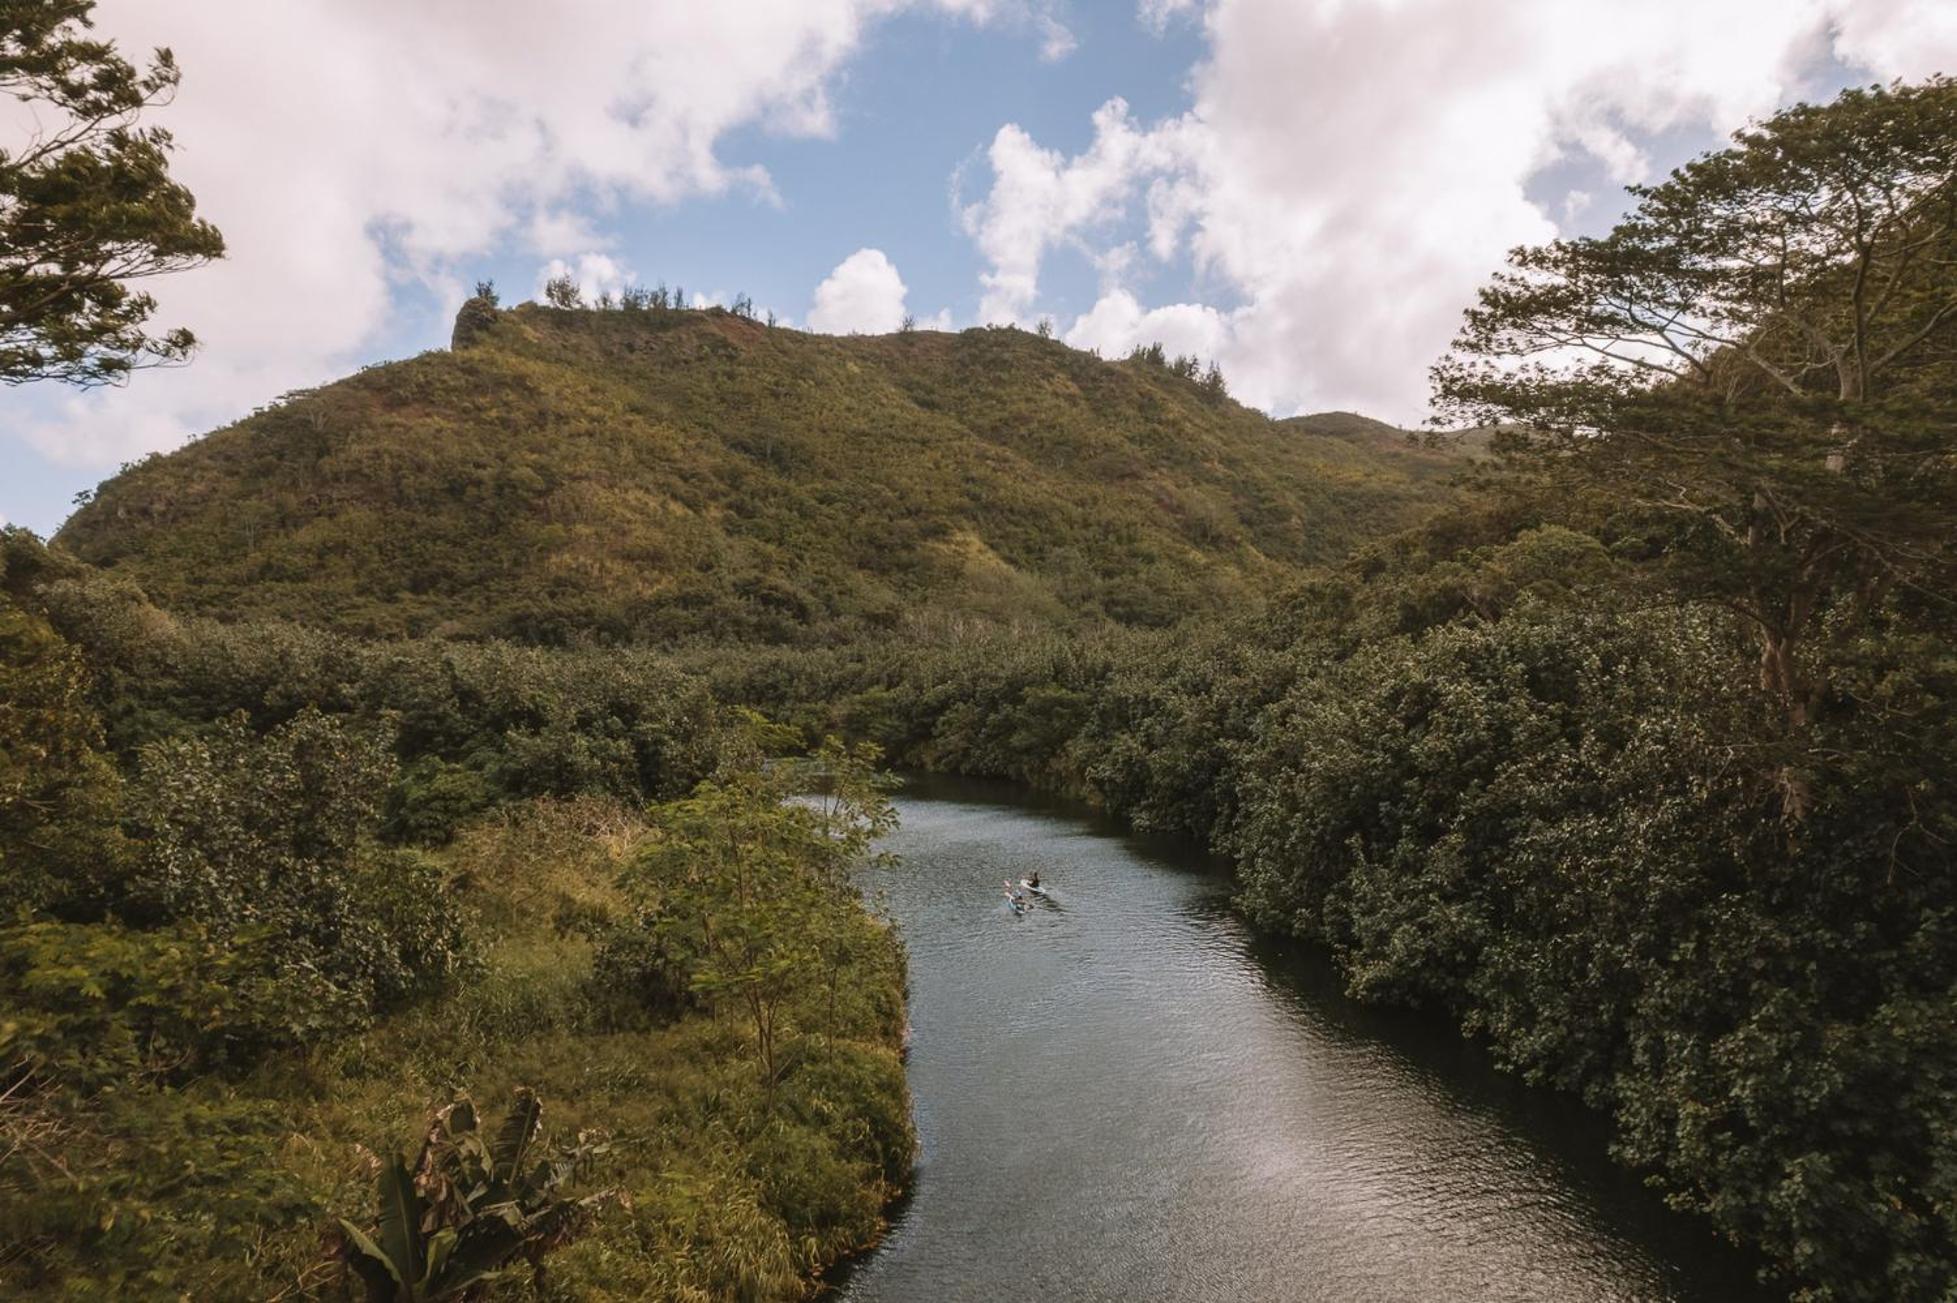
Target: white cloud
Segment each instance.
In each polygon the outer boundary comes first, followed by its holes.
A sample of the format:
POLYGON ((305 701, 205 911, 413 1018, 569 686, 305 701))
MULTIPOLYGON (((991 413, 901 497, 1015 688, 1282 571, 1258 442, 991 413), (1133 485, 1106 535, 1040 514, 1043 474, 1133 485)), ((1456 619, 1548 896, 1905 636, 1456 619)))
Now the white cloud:
POLYGON ((1038 270, 1047 251, 1056 244, 1078 239, 1120 215, 1143 178, 1174 163, 1172 128, 1146 132, 1137 128, 1123 99, 1108 100, 1093 116, 1094 138, 1088 150, 1072 159, 1040 146, 1015 123, 1000 128, 987 151, 994 181, 986 197, 961 209, 961 221, 991 265, 982 276, 981 320, 988 322, 1024 321, 1037 295, 1038 270))
POLYGON ((1205 361, 1218 358, 1232 330, 1229 318, 1211 306, 1182 302, 1145 310, 1133 295, 1123 289, 1104 294, 1090 311, 1080 316, 1063 336, 1065 342, 1079 348, 1095 349, 1108 358, 1124 356, 1135 347, 1159 343, 1170 357, 1190 355, 1205 361))
POLYGON ((595 227, 586 215, 562 209, 543 209, 532 214, 527 227, 527 241, 534 252, 547 257, 563 257, 577 252, 601 247, 610 242, 595 227))
POLYGON ((589 0, 564 8, 511 0, 202 0, 192 6, 101 0, 97 30, 133 54, 167 44, 185 72, 176 102, 155 115, 179 140, 173 168, 228 238, 229 258, 206 269, 156 282, 160 324, 190 326, 204 343, 193 366, 143 375, 122 391, 30 395, 31 415, 8 423, 51 458, 94 467, 174 444, 288 390, 344 373, 400 315, 403 288, 429 289, 451 310, 463 294, 466 260, 515 243, 545 258, 574 259, 606 245, 590 215, 622 201, 653 205, 733 191, 770 195, 766 173, 721 156, 720 141, 744 126, 803 136, 835 130, 826 90, 873 22, 902 8, 929 8, 983 22, 991 10, 975 0, 746 0, 740 5, 674 0, 589 0))
MULTIPOLYGON (((991 141, 992 188, 964 210, 965 225, 985 260, 982 316, 1020 320, 1035 312, 1043 259, 1056 248, 1079 247, 1104 270, 1103 298, 1066 335, 1111 350, 1179 332, 1191 344, 1210 339, 1238 395, 1278 411, 1350 406, 1399 420, 1418 420, 1426 404, 1426 369, 1451 340, 1462 309, 1512 246, 1552 238, 1556 222, 1526 192, 1532 178, 1559 159, 1586 155, 1616 183, 1651 179, 1653 141, 1665 134, 1721 134, 1809 92, 1829 53, 1883 78, 1957 68, 1957 6, 1895 0, 1652 0, 1636 6, 1611 0, 1212 0, 1200 8, 1209 54, 1193 74, 1190 111, 1154 124, 1137 123, 1119 99, 1094 114, 1092 143, 1069 158, 1008 123, 991 141), (1227 311, 1187 303, 1149 310, 1121 283, 1105 284, 1141 220, 1149 253, 1163 262, 1187 256, 1202 282, 1228 294, 1227 311)), ((1158 27, 1193 4, 1143 0, 1138 15, 1158 27)))
POLYGON ((906 288, 895 266, 881 250, 865 247, 845 258, 816 288, 808 318, 808 329, 824 333, 884 333, 897 330, 906 315, 906 288))
POLYGON ((545 283, 567 274, 575 281, 586 303, 596 302, 602 294, 616 297, 625 287, 638 281, 635 273, 624 267, 606 253, 588 251, 578 255, 574 262, 555 257, 541 269, 537 277, 533 296, 538 302, 543 300, 545 283))
POLYGON ((1089 249, 1085 251, 1090 261, 1097 271, 1102 295, 1109 294, 1127 284, 1139 259, 1139 249, 1134 242, 1125 242, 1100 249, 1089 249))
POLYGON ((1049 62, 1063 60, 1078 47, 1076 35, 1058 18, 1056 11, 1064 9, 1066 0, 936 0, 936 5, 941 11, 980 23, 1001 25, 1030 30, 1040 40, 1040 57, 1049 62))
MULTIPOLYGON (((1426 366, 1450 338, 1460 309, 1511 245, 1553 234, 1555 216, 1527 197, 1528 181, 1555 160, 1584 154, 1615 179, 1647 173, 1657 133, 1727 129, 1802 92, 1829 54, 1876 79, 1957 69, 1957 5, 1921 0, 1190 0, 1138 0, 1142 22, 1200 22, 1209 52, 1192 76, 1189 112, 1147 124, 1114 99, 1094 115, 1092 143, 1068 155, 1007 124, 989 142, 990 188, 959 215, 985 261, 981 320, 1035 320, 1045 259, 1057 249, 1081 250, 1100 271, 1100 301, 1066 332, 1112 351, 1149 340, 1220 357, 1237 392, 1276 409, 1351 405, 1407 420, 1420 415, 1426 366), (1142 301, 1143 263, 1187 259, 1226 306, 1142 301)), ((701 195, 773 193, 766 173, 726 154, 729 135, 747 130, 820 136, 837 130, 829 93, 873 24, 902 8, 1009 26, 1051 57, 1072 46, 1057 0, 591 0, 551 9, 515 0, 205 0, 192 6, 101 0, 98 30, 132 52, 169 44, 186 74, 177 102, 155 116, 180 142, 175 168, 231 243, 227 261, 155 284, 161 325, 190 325, 205 343, 193 366, 145 374, 112 393, 22 392, 6 430, 68 463, 98 468, 182 441, 279 394, 350 370, 423 294, 452 310, 472 260, 494 249, 576 266, 592 292, 630 273, 583 270, 585 258, 615 259, 604 226, 620 204, 670 204, 701 195)), ((0 148, 18 118, 0 113, 0 148)))
POLYGON ((1944 0, 1863 0, 1835 7, 1834 49, 1840 58, 1852 64, 1879 72, 1884 77, 1918 80, 1937 73, 1957 75, 1957 7, 1944 0))
POLYGON ((1199 0, 1140 0, 1138 7, 1138 16, 1143 25, 1158 34, 1164 32, 1172 19, 1196 10, 1199 6, 1199 0))
POLYGON ((1050 14, 1041 13, 1035 22, 1041 38, 1041 56, 1044 61, 1053 62, 1063 60, 1077 49, 1078 42, 1071 30, 1061 23, 1050 14))

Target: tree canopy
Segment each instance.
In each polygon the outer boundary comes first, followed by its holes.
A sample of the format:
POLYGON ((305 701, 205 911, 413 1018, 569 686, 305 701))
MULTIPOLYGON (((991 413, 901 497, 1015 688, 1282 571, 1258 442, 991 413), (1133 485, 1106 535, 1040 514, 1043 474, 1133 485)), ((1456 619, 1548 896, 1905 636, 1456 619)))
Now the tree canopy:
POLYGON ((156 301, 130 283, 196 266, 223 254, 223 237, 212 224, 197 217, 192 193, 169 174, 170 133, 138 124, 143 112, 169 100, 181 76, 169 50, 158 49, 147 71, 128 63, 110 43, 90 37, 92 0, 0 0, 0 91, 30 106, 37 129, 23 142, 0 150, 0 384, 52 379, 86 387, 121 381, 134 369, 186 360, 197 342, 188 328, 150 329, 156 301))
MULTIPOLYGON (((1957 337, 1957 84, 1940 77, 1918 85, 1849 90, 1828 106, 1799 105, 1737 135, 1733 147, 1687 164, 1658 186, 1635 188, 1636 208, 1610 234, 1518 249, 1469 312, 1453 352, 1434 371, 1443 418, 1504 427, 1507 447, 1625 550, 1643 554, 1679 595, 1724 606, 1745 620, 1758 642, 1760 683, 1778 702, 1788 742, 1797 754, 1829 690, 1827 630, 1850 631, 1855 622, 1828 620, 1845 603, 1870 611, 1899 589, 1946 595, 1957 576, 1957 462, 1948 455, 1957 337)), ((1800 754, 1786 757, 1788 811, 1798 817, 1805 805, 1800 754)))

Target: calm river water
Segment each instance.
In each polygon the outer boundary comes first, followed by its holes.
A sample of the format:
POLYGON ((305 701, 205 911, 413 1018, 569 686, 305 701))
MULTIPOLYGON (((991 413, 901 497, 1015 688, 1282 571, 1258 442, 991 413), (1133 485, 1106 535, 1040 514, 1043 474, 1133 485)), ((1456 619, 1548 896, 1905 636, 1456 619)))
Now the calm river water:
POLYGON ((1750 1265, 1604 1158, 1605 1127, 1571 1101, 1517 1085, 1437 1022, 1365 1009, 1345 1000, 1323 966, 1252 937, 1227 910, 1227 883, 1196 853, 1124 836, 1079 810, 1007 787, 925 779, 900 798, 899 866, 866 875, 900 922, 912 957, 910 1077, 923 1146, 913 1191, 884 1246, 837 1278, 852 1301, 1237 1300, 1417 1301, 1754 1300, 1750 1265), (1054 900, 1016 918, 1002 900, 1002 881, 1036 869, 1054 886, 1054 900))

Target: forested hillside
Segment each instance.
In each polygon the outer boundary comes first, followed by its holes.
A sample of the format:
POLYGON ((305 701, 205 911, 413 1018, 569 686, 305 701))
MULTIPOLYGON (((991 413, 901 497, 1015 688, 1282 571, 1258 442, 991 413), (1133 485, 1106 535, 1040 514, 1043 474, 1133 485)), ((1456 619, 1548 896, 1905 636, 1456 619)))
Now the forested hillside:
MULTIPOLYGON (((110 480, 53 543, 0 532, 0 1209, 0 1288, 54 1293, 324 1294, 357 1269, 402 1142, 428 1135, 442 1164, 480 1101, 553 1098, 567 1191, 536 1192, 562 1297, 794 1297, 837 1257, 874 1240, 912 1157, 901 1064, 904 960, 890 930, 849 891, 848 867, 889 824, 879 762, 1009 778, 1086 797, 1141 827, 1197 837, 1232 860, 1246 917, 1332 955, 1354 997, 1424 1008, 1533 1083, 1575 1093, 1613 1121, 1616 1153, 1801 1300, 1942 1300, 1957 1294, 1957 94, 1940 79, 1791 109, 1645 191, 1612 234, 1518 250, 1470 309, 1435 396, 1466 446, 1407 450, 1394 430, 1343 412, 1274 423, 1152 356, 1110 363, 1021 330, 817 339, 717 311, 470 307, 454 350, 385 366, 291 400, 110 480)), ((550 1296, 522 1273, 506 1296, 550 1296)))
MULTIPOLYGON (((1443 413, 1488 435, 1500 465, 1477 497, 1293 587, 1261 614, 1197 630, 696 662, 717 692, 812 725, 860 731, 919 763, 1069 788, 1149 827, 1201 836, 1236 863, 1244 911, 1261 926, 1329 948, 1355 996, 1436 1010, 1531 1080, 1577 1092, 1616 1120, 1616 1152, 1735 1241, 1764 1250, 1773 1281, 1800 1299, 1941 1300, 1957 1286, 1957 471, 1957 84, 1940 79, 1791 109, 1649 189, 1611 235, 1520 249, 1470 310, 1456 349, 1435 371, 1443 413)), ((1347 441, 1380 434, 1364 420, 1340 415, 1300 422, 1347 441)))
POLYGON ((76 555, 131 575, 164 607, 233 619, 271 615, 368 635, 430 634, 665 644, 701 639, 803 642, 949 617, 1014 626, 1163 625, 1197 612, 1240 608, 1303 565, 1334 560, 1361 538, 1416 522, 1441 499, 1446 455, 1381 440, 1307 436, 1230 401, 1220 388, 1146 355, 1114 363, 1017 329, 834 338, 777 329, 729 312, 659 308, 491 310, 472 301, 456 349, 375 368, 288 401, 108 481, 60 534, 76 555))

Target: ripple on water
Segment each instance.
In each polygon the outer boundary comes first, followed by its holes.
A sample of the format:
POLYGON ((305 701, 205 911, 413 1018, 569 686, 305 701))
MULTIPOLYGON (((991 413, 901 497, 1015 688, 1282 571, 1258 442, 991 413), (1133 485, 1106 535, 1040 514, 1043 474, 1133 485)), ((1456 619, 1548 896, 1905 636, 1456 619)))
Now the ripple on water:
POLYGON ((914 1195, 884 1247, 845 1273, 841 1288, 851 1300, 1249 1299, 1402 1300, 1726 1300, 1751 1296, 1746 1266, 1606 1164, 1594 1126, 1573 1138, 1559 1129, 1569 1107, 1509 1086, 1451 1052, 1446 1028, 1427 1027, 1415 1040, 1369 1030, 1366 1015, 1284 972, 1221 906, 1223 884, 1194 857, 1176 859, 990 788, 987 799, 902 799, 897 866, 866 874, 866 886, 884 892, 911 951, 913 1041, 909 1068, 922 1147, 914 1195), (1020 918, 1005 909, 1000 885, 1039 870, 1057 895, 1020 918), (1421 1038, 1444 1047, 1422 1062, 1421 1038))

